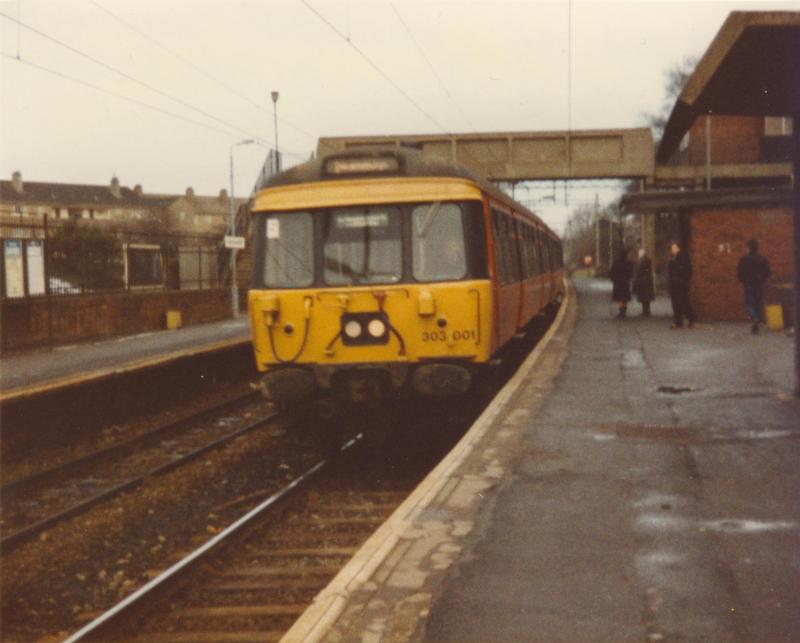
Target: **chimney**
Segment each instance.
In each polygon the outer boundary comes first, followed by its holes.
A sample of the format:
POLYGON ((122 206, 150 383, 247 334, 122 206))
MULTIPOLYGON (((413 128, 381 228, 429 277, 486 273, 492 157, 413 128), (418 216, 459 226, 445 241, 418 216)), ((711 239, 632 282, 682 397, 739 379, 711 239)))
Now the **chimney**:
POLYGON ((185 196, 189 199, 193 199, 195 195, 193 188, 191 186, 186 188, 185 196))
POLYGON ((19 171, 14 171, 12 175, 12 181, 13 189, 18 193, 23 193, 23 187, 22 176, 19 171))
POLYGON ((228 194, 226 189, 221 189, 219 193, 218 200, 222 203, 227 203, 228 199, 228 194))
POLYGON ((136 184, 134 188, 134 192, 137 197, 141 197, 143 194, 143 189, 141 185, 142 184, 136 184))
POLYGON ((115 198, 121 198, 121 193, 119 181, 117 177, 113 175, 110 185, 110 190, 112 194, 115 198))

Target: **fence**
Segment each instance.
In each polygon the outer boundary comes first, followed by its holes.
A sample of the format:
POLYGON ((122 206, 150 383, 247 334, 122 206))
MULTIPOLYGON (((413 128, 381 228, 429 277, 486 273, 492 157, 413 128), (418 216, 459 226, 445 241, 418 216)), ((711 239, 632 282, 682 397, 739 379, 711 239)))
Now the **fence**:
POLYGON ((126 229, 111 225, 85 224, 69 221, 49 222, 46 217, 40 222, 0 222, 0 286, 3 299, 12 299, 108 293, 150 289, 191 290, 214 288, 221 285, 218 251, 222 234, 192 234, 181 232, 126 229))

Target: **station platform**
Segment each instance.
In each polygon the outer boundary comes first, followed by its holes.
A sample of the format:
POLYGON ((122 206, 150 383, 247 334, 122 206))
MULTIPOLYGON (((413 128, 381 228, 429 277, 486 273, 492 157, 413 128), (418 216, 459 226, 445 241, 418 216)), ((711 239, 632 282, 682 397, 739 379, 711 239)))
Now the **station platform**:
POLYGON ((238 319, 184 327, 176 330, 157 331, 37 350, 0 356, 0 402, 78 383, 82 383, 107 376, 155 366, 172 360, 231 347, 250 342, 250 333, 247 316, 243 315, 238 319))
POLYGON ((753 337, 747 324, 699 323, 693 329, 671 330, 668 302, 656 301, 653 317, 615 320, 606 283, 577 281, 551 330, 461 441, 364 546, 287 633, 283 641, 798 641, 800 636, 800 403, 793 395, 793 337, 767 331, 753 337))

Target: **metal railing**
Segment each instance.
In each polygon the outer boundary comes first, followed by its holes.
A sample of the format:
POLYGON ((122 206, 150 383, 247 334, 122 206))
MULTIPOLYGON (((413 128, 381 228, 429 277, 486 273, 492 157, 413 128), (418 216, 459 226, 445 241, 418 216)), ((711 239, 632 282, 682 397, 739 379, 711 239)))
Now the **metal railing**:
POLYGON ((19 220, 0 220, 0 292, 4 300, 160 289, 190 290, 219 287, 222 282, 217 253, 222 234, 137 229, 121 227, 113 222, 51 221, 46 216, 36 221, 26 221, 21 216, 19 220))

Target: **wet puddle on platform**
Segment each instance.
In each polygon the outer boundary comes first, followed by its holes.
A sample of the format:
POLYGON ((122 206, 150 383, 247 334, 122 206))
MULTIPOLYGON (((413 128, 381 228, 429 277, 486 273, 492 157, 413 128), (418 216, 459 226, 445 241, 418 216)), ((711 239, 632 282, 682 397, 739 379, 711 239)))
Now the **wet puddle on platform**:
POLYGON ((617 439, 628 440, 641 440, 682 444, 694 443, 739 442, 790 439, 800 439, 800 431, 775 430, 767 428, 753 429, 740 429, 700 426, 679 426, 647 424, 643 425, 621 425, 600 427, 590 435, 596 442, 605 442, 617 439))

